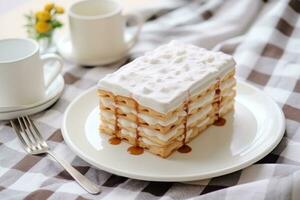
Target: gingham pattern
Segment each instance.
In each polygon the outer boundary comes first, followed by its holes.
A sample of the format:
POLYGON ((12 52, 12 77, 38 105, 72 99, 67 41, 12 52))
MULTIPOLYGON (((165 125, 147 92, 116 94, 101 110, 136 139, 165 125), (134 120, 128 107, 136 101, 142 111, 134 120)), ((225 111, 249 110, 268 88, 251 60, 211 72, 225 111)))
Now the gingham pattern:
POLYGON ((224 2, 220 0, 203 1, 190 1, 179 8, 170 10, 165 8, 153 11, 147 11, 148 16, 152 16, 145 26, 139 43, 132 52, 132 57, 138 56, 145 51, 173 39, 183 40, 198 45, 221 50, 233 54, 238 64, 237 75, 262 89, 273 97, 283 110, 286 118, 286 131, 283 139, 273 152, 251 167, 220 177, 195 182, 191 184, 181 183, 167 183, 139 181, 113 175, 94 168, 74 155, 66 145, 63 140, 60 130, 64 110, 75 97, 90 87, 95 85, 99 78, 117 68, 99 67, 95 68, 79 67, 67 62, 64 68, 64 75, 66 87, 61 98, 55 105, 43 112, 32 117, 55 153, 63 157, 89 178, 103 187, 103 192, 97 196, 89 195, 73 181, 70 177, 58 164, 47 157, 32 156, 25 153, 19 143, 12 129, 7 122, 2 122, 0 126, 0 199, 146 199, 162 199, 166 200, 177 199, 258 199, 300 199, 300 69, 300 22, 299 18, 300 10, 300 0, 275 0, 266 2, 259 0, 228 0, 224 2))

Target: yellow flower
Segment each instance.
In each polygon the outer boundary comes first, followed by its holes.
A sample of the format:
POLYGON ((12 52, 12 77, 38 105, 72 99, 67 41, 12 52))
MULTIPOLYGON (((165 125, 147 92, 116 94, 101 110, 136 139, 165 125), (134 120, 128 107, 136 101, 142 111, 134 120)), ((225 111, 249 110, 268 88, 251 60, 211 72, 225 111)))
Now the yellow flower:
POLYGON ((47 21, 51 19, 51 15, 47 12, 45 11, 40 11, 35 14, 36 18, 40 21, 47 21))
POLYGON ((52 29, 51 23, 50 25, 49 23, 42 21, 40 21, 35 24, 35 28, 38 33, 46 33, 52 29))
POLYGON ((54 3, 49 3, 45 5, 44 8, 45 11, 50 12, 54 7, 54 3))
POLYGON ((64 12, 64 8, 60 6, 55 6, 56 13, 61 14, 65 13, 64 12))

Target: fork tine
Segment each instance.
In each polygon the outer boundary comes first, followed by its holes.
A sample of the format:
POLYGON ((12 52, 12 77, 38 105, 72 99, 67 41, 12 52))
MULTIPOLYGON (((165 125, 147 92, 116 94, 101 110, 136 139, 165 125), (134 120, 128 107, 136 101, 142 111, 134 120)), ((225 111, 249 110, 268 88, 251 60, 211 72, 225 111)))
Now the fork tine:
POLYGON ((25 118, 22 116, 21 119, 23 125, 24 123, 25 129, 24 127, 25 133, 26 134, 28 138, 31 143, 32 146, 36 146, 37 143, 34 137, 30 128, 27 123, 25 118))
POLYGON ((21 142, 24 148, 26 148, 29 146, 27 144, 21 135, 20 132, 19 128, 17 126, 13 120, 10 120, 10 124, 11 124, 17 136, 21 142))
POLYGON ((26 133, 25 128, 21 120, 19 119, 21 118, 17 118, 19 125, 21 129, 20 134, 21 136, 24 140, 26 144, 29 148, 32 148, 32 144, 26 133))
POLYGON ((24 122, 27 129, 34 140, 34 141, 37 145, 39 142, 39 138, 37 137, 36 130, 31 130, 33 129, 31 124, 28 119, 28 116, 24 116, 26 117, 23 117, 24 122))
POLYGON ((34 123, 30 118, 31 117, 25 116, 26 119, 30 126, 31 133, 32 133, 37 141, 38 145, 42 148, 48 148, 48 145, 47 144, 41 135, 39 130, 37 128, 34 123))
POLYGON ((35 136, 39 142, 40 143, 45 146, 48 146, 40 133, 40 132, 37 128, 32 120, 27 116, 24 118, 26 118, 30 125, 34 130, 35 136))

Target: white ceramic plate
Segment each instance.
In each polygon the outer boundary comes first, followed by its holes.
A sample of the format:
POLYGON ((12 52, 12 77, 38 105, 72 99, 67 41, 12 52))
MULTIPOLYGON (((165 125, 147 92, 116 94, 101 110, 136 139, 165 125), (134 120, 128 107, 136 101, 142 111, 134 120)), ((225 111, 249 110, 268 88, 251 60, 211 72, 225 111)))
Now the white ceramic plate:
POLYGON ((235 111, 229 114, 225 117, 227 121, 225 126, 221 127, 212 126, 190 143, 192 150, 189 154, 173 153, 168 159, 163 159, 147 152, 138 156, 131 155, 127 152, 128 144, 124 143, 115 146, 108 143, 108 136, 98 133, 99 114, 98 109, 98 99, 96 95, 96 88, 90 89, 74 100, 67 109, 64 116, 62 130, 65 141, 74 152, 83 159, 100 169, 122 176, 138 179, 154 181, 191 181, 214 177, 230 173, 246 167, 261 159, 273 150, 282 138, 285 126, 285 120, 282 111, 272 99, 261 91, 246 83, 239 81, 237 85, 237 94, 235 106, 235 111))
POLYGON ((36 103, 30 105, 22 106, 24 107, 19 107, 15 109, 11 109, 6 111, 1 111, 0 114, 0 120, 7 120, 16 118, 23 115, 29 115, 34 114, 46 109, 47 108, 53 104, 58 100, 62 93, 64 88, 64 80, 62 76, 63 75, 59 75, 54 81, 46 92, 46 94, 45 99, 36 103))

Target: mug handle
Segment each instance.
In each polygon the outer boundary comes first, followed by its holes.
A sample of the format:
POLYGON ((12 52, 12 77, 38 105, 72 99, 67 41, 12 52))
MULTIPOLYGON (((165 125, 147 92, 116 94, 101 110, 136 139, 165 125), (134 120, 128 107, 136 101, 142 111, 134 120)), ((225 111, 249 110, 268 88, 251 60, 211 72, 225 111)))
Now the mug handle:
MULTIPOLYGON (((55 54, 50 53, 48 54, 41 55, 41 59, 44 63, 44 67, 46 62, 55 61, 57 61, 58 65, 55 66, 54 70, 51 71, 49 75, 46 76, 44 76, 48 78, 45 81, 45 87, 48 88, 58 75, 61 73, 63 64, 63 59, 59 56, 55 54)), ((45 69, 44 72, 45 74, 45 69)))
POLYGON ((129 13, 131 14, 126 14, 125 17, 127 22, 130 19, 134 20, 133 21, 136 25, 136 30, 135 32, 127 42, 126 40, 127 45, 127 49, 130 50, 136 43, 138 39, 139 34, 140 36, 141 29, 143 25, 144 21, 142 16, 140 14, 136 13, 129 13))

